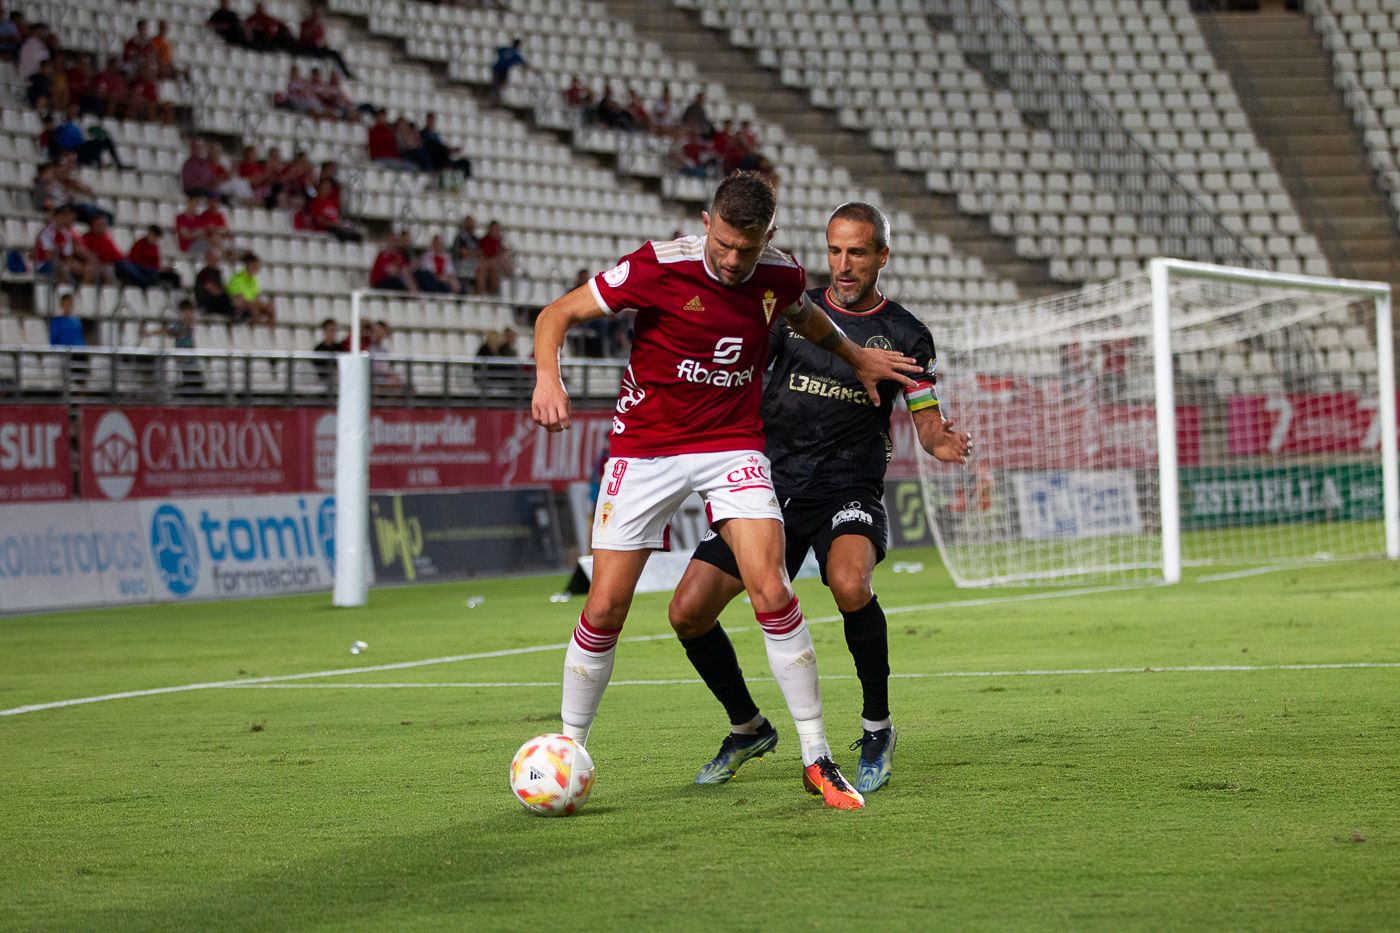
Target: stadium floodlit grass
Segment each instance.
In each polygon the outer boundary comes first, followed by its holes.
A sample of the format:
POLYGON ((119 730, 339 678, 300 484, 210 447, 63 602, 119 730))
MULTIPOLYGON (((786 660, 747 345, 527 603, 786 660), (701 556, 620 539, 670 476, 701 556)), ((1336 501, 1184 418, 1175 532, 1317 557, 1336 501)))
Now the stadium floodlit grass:
MULTIPOLYGON (((578 816, 551 820, 528 815, 507 794, 506 764, 524 738, 557 727, 559 648, 421 666, 145 696, 1 717, 0 927, 20 929, 457 929, 1154 928, 1377 929, 1394 925, 1400 903, 1400 667, 1279 669, 1274 666, 1400 662, 1400 568, 1385 562, 1334 564, 1172 587, 1082 592, 953 589, 931 553, 899 552, 894 560, 923 560, 923 573, 893 574, 887 561, 876 582, 890 613, 892 668, 901 676, 891 690, 900 739, 894 782, 859 813, 830 812, 800 791, 797 744, 745 606, 736 604, 726 618, 759 702, 784 734, 779 750, 722 787, 694 787, 694 770, 717 749, 724 719, 666 631, 663 594, 638 597, 626 635, 664 637, 624 643, 590 744, 600 770, 593 798, 578 816), (1124 672, 940 676, 948 673, 1106 670, 1124 672), (1245 670, 1145 671, 1190 665, 1245 670)), ((333 611, 326 595, 218 604, 172 605, 0 619, 0 708, 117 692, 561 645, 581 603, 551 604, 560 576, 377 590, 365 610, 333 611)), ((806 580, 800 586, 822 663, 829 730, 842 762, 853 762, 859 691, 827 593, 806 580)))

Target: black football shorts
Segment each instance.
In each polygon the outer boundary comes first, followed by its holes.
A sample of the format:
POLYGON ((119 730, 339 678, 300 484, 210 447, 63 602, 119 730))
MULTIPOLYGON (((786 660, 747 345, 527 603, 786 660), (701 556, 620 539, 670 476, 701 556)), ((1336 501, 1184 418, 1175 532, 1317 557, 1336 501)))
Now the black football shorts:
MULTIPOLYGON (((798 572, 809 550, 815 551, 823 583, 827 582, 826 563, 829 549, 834 538, 853 534, 868 538, 875 546, 878 564, 886 556, 888 536, 888 520, 881 498, 868 493, 849 493, 838 498, 818 500, 787 499, 782 502, 785 529, 787 570, 790 578, 798 572)), ((740 575, 735 557, 727 544, 717 533, 709 531, 693 553, 693 559, 705 561, 737 579, 740 575)))

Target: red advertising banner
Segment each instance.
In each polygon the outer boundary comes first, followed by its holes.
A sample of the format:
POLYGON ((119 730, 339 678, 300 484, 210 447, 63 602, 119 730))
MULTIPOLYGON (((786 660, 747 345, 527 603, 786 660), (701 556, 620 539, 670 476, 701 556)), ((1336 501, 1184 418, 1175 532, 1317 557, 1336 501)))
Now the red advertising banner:
POLYGON ((1228 400, 1229 452, 1237 456, 1254 456, 1269 453, 1294 453, 1301 454, 1374 451, 1380 447, 1379 399, 1358 397, 1350 393, 1288 394, 1235 396, 1228 400))
POLYGON ((72 498, 72 482, 68 412, 64 406, 0 406, 0 503, 54 501, 72 498))
POLYGON ((292 493, 313 490, 311 434, 304 430, 305 413, 287 409, 105 408, 83 408, 80 421, 81 443, 80 492, 85 498, 117 500, 152 497, 195 497, 292 493))
MULTIPOLYGON (((80 490, 84 497, 100 499, 242 495, 328 491, 334 487, 336 417, 330 409, 264 409, 92 408, 82 410, 80 490)), ((387 409, 371 412, 370 487, 377 492, 483 487, 504 488, 547 485, 562 490, 569 482, 590 480, 606 449, 612 411, 575 411, 572 429, 552 435, 540 429, 525 411, 483 409, 387 409)))

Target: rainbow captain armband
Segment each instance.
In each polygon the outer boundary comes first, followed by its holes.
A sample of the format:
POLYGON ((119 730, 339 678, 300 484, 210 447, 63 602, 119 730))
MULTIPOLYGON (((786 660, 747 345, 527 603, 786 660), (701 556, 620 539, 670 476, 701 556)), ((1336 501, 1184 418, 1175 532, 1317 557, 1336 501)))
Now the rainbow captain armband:
POLYGON ((911 377, 916 384, 903 390, 908 410, 912 413, 929 408, 935 408, 939 406, 939 401, 936 388, 936 362, 931 360, 926 371, 911 377))

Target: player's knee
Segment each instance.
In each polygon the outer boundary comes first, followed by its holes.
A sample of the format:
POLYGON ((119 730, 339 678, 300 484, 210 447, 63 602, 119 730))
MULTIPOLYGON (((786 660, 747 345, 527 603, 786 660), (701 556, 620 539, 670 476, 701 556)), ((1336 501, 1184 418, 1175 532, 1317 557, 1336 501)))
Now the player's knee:
POLYGON ((784 610, 794 597, 793 589, 779 574, 753 583, 747 588, 753 608, 756 613, 778 612, 784 610))
POLYGON ((606 596, 608 595, 590 593, 585 605, 583 613, 593 627, 605 631, 614 631, 622 628, 630 606, 630 600, 606 596))
POLYGON ((843 612, 854 612, 866 606, 874 596, 869 575, 856 568, 833 568, 828 568, 827 581, 834 600, 839 610, 843 612))
POLYGON ((715 622, 714 618, 707 617, 698 601, 689 598, 678 592, 672 599, 668 608, 668 620, 678 638, 687 639, 703 635, 715 622))

